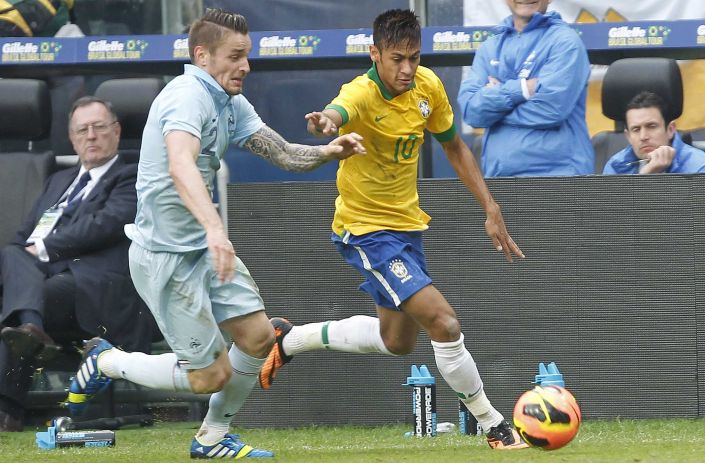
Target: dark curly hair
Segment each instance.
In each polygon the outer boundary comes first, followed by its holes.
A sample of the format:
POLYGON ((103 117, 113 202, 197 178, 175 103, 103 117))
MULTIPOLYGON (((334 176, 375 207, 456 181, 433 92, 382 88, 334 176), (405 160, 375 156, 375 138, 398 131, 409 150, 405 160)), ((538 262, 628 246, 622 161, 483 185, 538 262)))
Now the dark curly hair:
POLYGON ((415 45, 421 43, 421 27, 418 18, 412 10, 393 9, 380 14, 375 20, 373 26, 373 41, 375 46, 381 50, 387 47, 406 43, 415 45))

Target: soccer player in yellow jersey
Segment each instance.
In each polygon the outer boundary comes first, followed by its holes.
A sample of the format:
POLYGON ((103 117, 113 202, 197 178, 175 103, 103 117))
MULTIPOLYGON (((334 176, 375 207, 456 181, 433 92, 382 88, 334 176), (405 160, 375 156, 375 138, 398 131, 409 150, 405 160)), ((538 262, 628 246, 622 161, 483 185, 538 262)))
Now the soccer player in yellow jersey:
POLYGON ((277 370, 298 353, 324 348, 350 352, 376 352, 392 355, 412 353, 420 327, 425 330, 431 339, 438 369, 448 384, 461 398, 485 430, 491 447, 497 449, 526 448, 516 432, 486 397, 476 364, 464 345, 464 338, 454 310, 439 291, 434 287, 426 269, 421 233, 431 218, 420 209, 417 188, 419 150, 424 140, 424 129, 428 129, 441 144, 457 174, 486 212, 485 228, 496 249, 504 253, 508 261, 523 254, 507 232, 500 209, 489 192, 472 154, 455 130, 452 110, 440 79, 430 69, 419 66, 421 34, 417 16, 410 10, 390 10, 377 17, 373 27, 373 42, 369 49, 373 65, 367 73, 342 86, 340 93, 323 111, 306 114, 309 132, 322 136, 354 132, 363 135, 367 154, 342 160, 337 175, 337 196, 332 238, 342 256, 366 278, 361 288, 374 298, 378 317, 356 316, 342 320, 293 326, 283 318, 272 319, 278 339, 259 376, 263 388, 270 387, 277 370))

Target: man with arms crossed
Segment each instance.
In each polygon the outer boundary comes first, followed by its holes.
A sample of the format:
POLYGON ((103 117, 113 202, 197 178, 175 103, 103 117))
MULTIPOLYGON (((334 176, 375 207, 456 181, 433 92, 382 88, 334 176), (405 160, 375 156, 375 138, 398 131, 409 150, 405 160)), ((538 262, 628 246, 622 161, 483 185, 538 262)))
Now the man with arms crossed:
POLYGON ((440 79, 430 69, 419 66, 421 33, 417 17, 410 10, 390 10, 377 17, 373 27, 373 44, 370 49, 373 66, 368 72, 342 87, 340 94, 323 111, 307 114, 309 133, 331 137, 341 128, 341 133, 363 132, 370 149, 366 155, 353 157, 341 162, 337 177, 338 191, 332 238, 340 254, 366 278, 361 288, 370 294, 375 301, 378 318, 361 315, 342 320, 296 326, 281 318, 272 319, 277 333, 277 342, 260 374, 260 385, 270 387, 277 370, 298 353, 324 348, 357 353, 377 352, 389 355, 403 355, 412 352, 420 329, 425 329, 432 341, 437 365, 443 377, 487 431, 488 442, 493 449, 526 448, 516 432, 488 400, 475 362, 464 346, 464 338, 454 310, 432 283, 426 269, 421 233, 431 218, 421 210, 416 186, 419 154, 426 128, 440 142, 459 177, 482 206, 486 214, 485 228, 495 247, 511 262, 512 254, 524 257, 506 230, 501 212, 487 188, 472 154, 455 130, 452 110, 440 79))
POLYGON ((256 285, 242 261, 237 257, 211 199, 214 173, 228 144, 241 146, 285 169, 299 171, 310 170, 331 159, 342 159, 364 151, 358 135, 352 133, 339 137, 326 146, 292 145, 263 123, 250 103, 241 95, 243 80, 249 71, 248 56, 252 46, 245 17, 220 10, 209 10, 189 28, 189 48, 192 65, 185 65, 184 74, 171 81, 153 102, 144 132, 137 183, 138 205, 136 223, 126 227, 126 232, 133 242, 130 249, 130 269, 136 288, 150 308, 173 352, 156 356, 122 352, 101 338, 94 338, 87 344, 82 365, 70 388, 68 403, 72 411, 80 412, 86 402, 114 378, 123 378, 151 388, 212 394, 204 422, 192 441, 191 456, 197 458, 272 457, 271 452, 250 447, 228 432, 232 416, 240 409, 256 382, 258 373, 275 340, 274 332, 264 311, 264 305, 256 285), (230 348, 221 330, 235 342, 230 348))
POLYGON ((482 169, 486 177, 505 176, 553 176, 586 175, 594 173, 594 154, 585 119, 587 87, 590 74, 590 64, 585 46, 578 34, 554 11, 546 12, 551 0, 505 0, 512 13, 495 29, 495 34, 484 42, 475 56, 470 77, 461 83, 458 99, 464 121, 473 127, 486 129, 483 140, 482 169))

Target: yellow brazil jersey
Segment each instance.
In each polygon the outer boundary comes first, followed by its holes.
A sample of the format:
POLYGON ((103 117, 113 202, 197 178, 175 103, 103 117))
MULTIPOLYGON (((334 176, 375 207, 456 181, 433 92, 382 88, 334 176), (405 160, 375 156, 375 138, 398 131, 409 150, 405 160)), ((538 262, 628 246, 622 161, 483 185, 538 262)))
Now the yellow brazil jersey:
POLYGON ((355 132, 363 136, 367 154, 353 156, 341 162, 337 173, 337 187, 339 192, 332 228, 337 235, 349 230, 354 236, 381 230, 416 231, 427 229, 430 217, 420 208, 417 187, 418 161, 426 127, 440 142, 450 141, 455 135, 452 110, 441 80, 429 69, 419 65, 415 78, 408 91, 393 97, 383 85, 374 65, 367 73, 342 86, 340 93, 326 108, 338 111, 343 119, 340 134, 355 132))

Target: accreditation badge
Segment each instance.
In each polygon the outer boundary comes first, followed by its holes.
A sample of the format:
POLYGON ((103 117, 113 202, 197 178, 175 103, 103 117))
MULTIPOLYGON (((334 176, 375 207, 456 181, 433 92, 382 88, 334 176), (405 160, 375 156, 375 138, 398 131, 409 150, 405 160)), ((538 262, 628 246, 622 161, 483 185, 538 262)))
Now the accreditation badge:
POLYGON ((50 234, 56 225, 62 214, 64 208, 52 208, 45 211, 39 220, 35 228, 27 240, 27 243, 32 244, 38 239, 43 239, 50 234))

